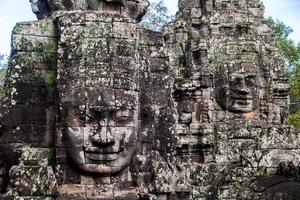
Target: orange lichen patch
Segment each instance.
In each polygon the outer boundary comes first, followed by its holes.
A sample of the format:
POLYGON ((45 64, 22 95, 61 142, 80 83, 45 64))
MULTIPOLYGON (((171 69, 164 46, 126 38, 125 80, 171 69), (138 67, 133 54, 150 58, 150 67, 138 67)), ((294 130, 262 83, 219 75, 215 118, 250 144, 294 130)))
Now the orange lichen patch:
POLYGON ((78 196, 83 195, 84 197, 85 191, 85 187, 84 185, 68 184, 64 184, 66 185, 61 185, 58 190, 58 191, 60 194, 69 195, 73 195, 78 196))
POLYGON ((243 115, 245 119, 249 120, 254 118, 255 116, 255 112, 247 112, 249 113, 244 113, 243 115))
POLYGON ((107 13, 113 14, 120 13, 121 11, 121 5, 119 4, 114 4, 103 2, 102 9, 101 7, 102 11, 102 12, 107 13))

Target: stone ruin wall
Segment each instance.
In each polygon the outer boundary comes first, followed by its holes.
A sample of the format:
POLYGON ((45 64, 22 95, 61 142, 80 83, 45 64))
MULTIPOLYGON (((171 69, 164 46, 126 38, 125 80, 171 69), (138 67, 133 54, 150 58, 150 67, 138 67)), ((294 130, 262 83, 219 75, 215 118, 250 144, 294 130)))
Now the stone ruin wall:
POLYGON ((284 61, 274 44, 274 35, 269 23, 263 19, 264 8, 260 0, 180 0, 178 12, 174 21, 165 26, 161 33, 144 29, 137 24, 147 9, 148 2, 143 0, 133 1, 89 1, 32 1, 33 12, 37 15, 38 21, 18 23, 13 30, 11 60, 5 84, 5 96, 2 103, 1 136, 0 142, 1 156, 0 184, 2 193, 0 199, 32 199, 37 200, 68 199, 131 200, 138 199, 177 200, 190 199, 299 199, 299 131, 287 124, 289 86, 284 75, 284 61))

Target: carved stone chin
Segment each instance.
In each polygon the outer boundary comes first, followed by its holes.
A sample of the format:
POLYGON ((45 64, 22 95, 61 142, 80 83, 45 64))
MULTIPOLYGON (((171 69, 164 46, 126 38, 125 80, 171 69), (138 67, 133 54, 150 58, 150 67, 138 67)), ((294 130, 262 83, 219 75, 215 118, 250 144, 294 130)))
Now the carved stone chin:
POLYGON ((87 100, 87 105, 76 105, 76 102, 72 102, 73 105, 67 108, 66 119, 66 126, 63 131, 64 142, 67 148, 67 155, 74 164, 83 171, 90 173, 105 174, 115 174, 120 172, 129 165, 136 148, 136 138, 138 125, 136 104, 133 104, 131 100, 136 98, 137 92, 131 92, 129 93, 122 90, 113 89, 109 92, 104 89, 96 87, 90 87, 88 91, 78 86, 75 90, 71 90, 71 94, 78 96, 86 94, 87 100), (115 93, 118 93, 118 102, 115 102, 115 93), (106 95, 113 95, 111 96, 104 96, 106 95))
POLYGON ((220 75, 216 79, 216 98, 217 102, 223 109, 228 110, 234 112, 238 112, 245 113, 254 111, 258 106, 258 83, 259 81, 257 72, 245 72, 241 69, 238 69, 237 71, 228 70, 231 66, 226 64, 219 69, 223 72, 223 75, 220 71, 220 75), (228 74, 225 74, 226 72, 229 71, 228 74))

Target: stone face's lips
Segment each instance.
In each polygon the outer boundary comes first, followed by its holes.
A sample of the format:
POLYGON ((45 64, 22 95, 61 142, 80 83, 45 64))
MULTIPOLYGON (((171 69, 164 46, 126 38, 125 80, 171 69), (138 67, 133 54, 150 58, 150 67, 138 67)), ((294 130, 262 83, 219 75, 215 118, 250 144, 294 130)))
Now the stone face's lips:
POLYGON ((247 105, 252 104, 253 100, 252 102, 252 99, 235 99, 235 102, 234 103, 241 105, 247 105))
POLYGON ((231 98, 233 101, 234 99, 234 101, 239 103, 240 102, 246 103, 250 103, 255 99, 253 98, 231 98))
POLYGON ((248 95, 231 95, 230 98, 236 100, 252 100, 256 98, 256 97, 248 95))
POLYGON ((103 154, 116 154, 121 152, 125 149, 120 147, 118 148, 114 148, 110 146, 108 147, 101 148, 95 147, 88 147, 83 151, 87 153, 103 154))
POLYGON ((120 153, 108 153, 104 154, 94 153, 85 153, 86 156, 89 160, 94 161, 113 161, 118 159, 121 155, 120 153))
POLYGON ((86 156, 91 162, 96 161, 112 161, 116 160, 120 157, 122 152, 123 152, 123 148, 112 148, 111 146, 109 147, 104 148, 94 147, 89 147, 84 150, 86 156))

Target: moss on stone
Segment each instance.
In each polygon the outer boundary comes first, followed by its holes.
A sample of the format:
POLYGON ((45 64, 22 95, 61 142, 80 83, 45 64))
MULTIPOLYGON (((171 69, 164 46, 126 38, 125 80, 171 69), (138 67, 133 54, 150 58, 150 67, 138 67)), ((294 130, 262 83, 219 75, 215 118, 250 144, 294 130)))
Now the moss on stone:
POLYGON ((52 70, 49 70, 45 73, 44 78, 45 82, 47 86, 54 86, 56 83, 56 71, 52 70))
POLYGON ((62 0, 62 3, 65 8, 72 8, 73 6, 73 4, 71 0, 62 0))
POLYGON ((49 165, 55 165, 55 147, 51 147, 49 148, 48 157, 48 161, 49 165))
POLYGON ((288 119, 290 125, 292 125, 298 128, 300 128, 300 111, 296 112, 298 113, 292 114, 290 115, 288 119))
POLYGON ((94 10, 99 10, 99 9, 101 5, 99 1, 96 1, 91 5, 91 9, 94 10))
POLYGON ((44 55, 46 60, 51 61, 52 61, 56 60, 57 56, 56 55, 57 44, 54 42, 52 42, 48 44, 44 49, 44 55))

